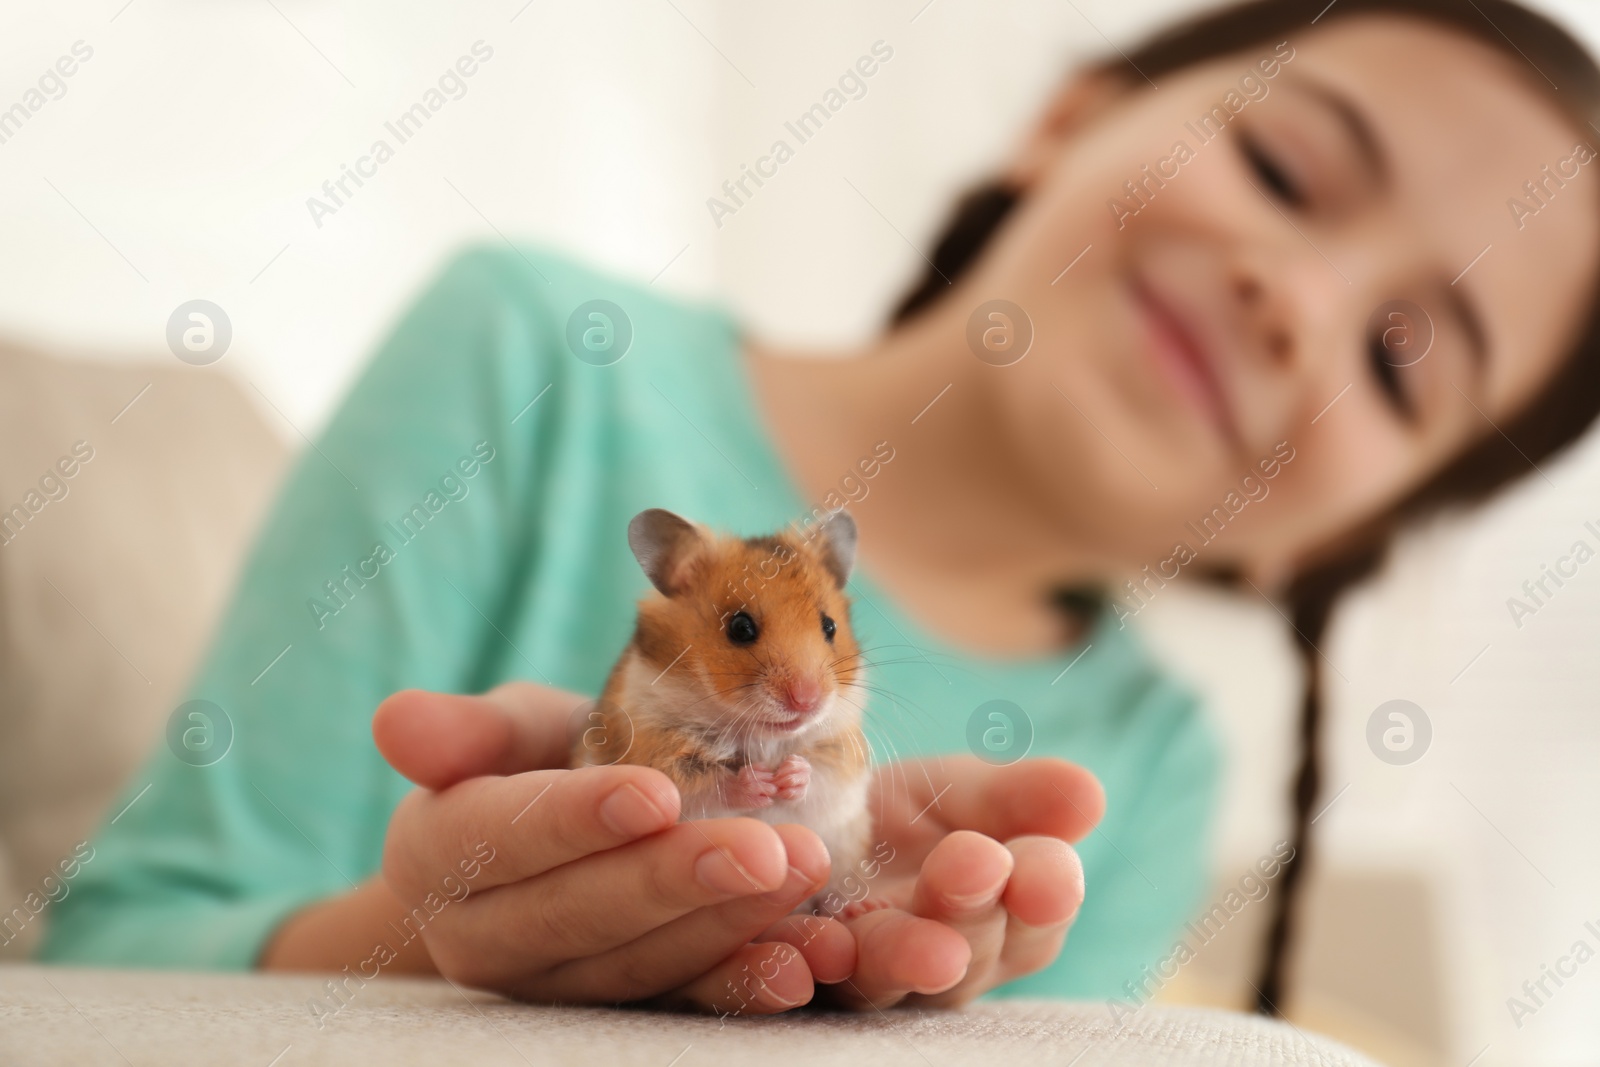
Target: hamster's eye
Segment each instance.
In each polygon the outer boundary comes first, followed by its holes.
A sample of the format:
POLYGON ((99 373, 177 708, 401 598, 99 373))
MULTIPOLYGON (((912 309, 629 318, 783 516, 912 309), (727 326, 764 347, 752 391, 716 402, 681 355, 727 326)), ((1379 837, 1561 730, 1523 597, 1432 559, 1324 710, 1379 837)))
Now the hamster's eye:
POLYGON ((831 617, 824 613, 821 617, 821 625, 823 634, 827 640, 832 641, 836 632, 836 623, 831 617))
POLYGON ((733 643, 743 645, 753 643, 759 635, 759 630, 754 620, 748 613, 741 611, 734 614, 729 620, 726 631, 729 638, 733 643))

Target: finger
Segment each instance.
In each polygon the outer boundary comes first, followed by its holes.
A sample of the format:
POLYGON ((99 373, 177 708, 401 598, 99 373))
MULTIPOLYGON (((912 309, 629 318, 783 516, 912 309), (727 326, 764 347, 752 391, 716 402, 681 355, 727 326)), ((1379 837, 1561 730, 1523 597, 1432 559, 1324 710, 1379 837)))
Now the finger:
POLYGON ((1091 831, 1104 814, 1105 796, 1099 781, 1085 768, 1054 757, 1037 757, 998 767, 973 757, 947 756, 902 767, 890 778, 878 778, 881 825, 891 826, 914 819, 948 829, 970 829, 1001 841, 1027 834, 1045 834, 1076 842, 1091 831))
POLYGON ((1014 867, 1014 856, 1003 844, 982 834, 968 830, 956 830, 944 837, 923 862, 911 903, 911 911, 915 914, 957 926, 983 916, 997 906, 1014 867))
POLYGON ((954 986, 926 999, 930 1006, 949 1006, 964 1003, 987 989, 1005 943, 1007 915, 1000 902, 1016 863, 1012 852, 997 841, 972 831, 956 830, 944 838, 924 860, 912 898, 911 911, 920 917, 938 921, 965 938, 972 953, 965 974, 954 986))
POLYGON ((455 871, 468 853, 475 852, 484 865, 471 887, 479 891, 521 881, 596 852, 611 849, 672 825, 679 816, 679 794, 663 773, 643 766, 618 765, 570 770, 535 771, 506 777, 481 777, 465 781, 439 794, 419 788, 405 797, 393 816, 384 858, 384 873, 399 892, 412 885, 436 886, 441 874, 455 871))
POLYGON ((453 919, 458 943, 503 945, 506 960, 522 955, 528 960, 565 961, 595 955, 622 946, 695 909, 780 889, 789 874, 785 845, 773 827, 748 817, 684 822, 625 846, 585 857, 528 880, 495 888, 469 899, 453 919))
POLYGON ((479 696, 445 694, 413 689, 395 693, 379 704, 371 724, 377 748, 387 761, 415 784, 439 790, 476 775, 508 775, 536 769, 559 768, 569 766, 569 722, 574 711, 588 700, 579 694, 525 682, 512 682, 479 696))
POLYGON ((843 981, 854 972, 857 962, 857 948, 855 939, 844 924, 834 918, 812 914, 784 916, 755 939, 762 942, 780 941, 795 946, 804 956, 816 983, 831 984, 843 981))
POLYGON ((812 916, 790 916, 790 912, 828 880, 830 866, 826 847, 812 830, 797 824, 781 824, 773 828, 783 842, 789 867, 783 887, 770 893, 751 895, 691 911, 605 953, 571 960, 553 971, 550 978, 557 987, 594 992, 599 998, 628 999, 686 985, 752 940, 785 941, 807 957, 808 968, 815 959, 834 980, 848 974, 854 963, 854 940, 841 924, 812 916), (783 936, 766 936, 772 930, 783 936))
POLYGON ((1057 838, 1042 837, 1019 837, 1006 843, 1017 862, 1001 900, 1008 914, 1004 948, 1001 954, 997 983, 1039 971, 1056 960, 1084 898, 1085 884, 1081 862, 1075 850, 1057 838))
MULTIPOLYGON (((965 977, 948 991, 914 1000, 930 1007, 955 1007, 969 1002, 995 986, 1049 966, 1059 954, 1083 896, 1083 874, 1076 852, 1061 839, 1045 835, 1014 838, 1003 847, 1008 859, 1001 859, 992 851, 1000 845, 987 838, 985 847, 969 840, 964 847, 941 845, 924 865, 913 907, 921 914, 940 919, 967 936, 974 957, 965 977), (1000 893, 992 896, 993 876, 999 868, 1010 868, 1000 893)), ((956 842, 960 831, 946 840, 956 842)))
POLYGON ((1042 927, 1068 922, 1075 916, 1085 896, 1085 882, 1081 861, 1075 849, 1058 838, 1046 836, 1024 836, 1007 841, 1007 847, 1016 863, 1001 900, 1010 913, 1031 926, 1042 927))
POLYGON ((809 1002, 816 988, 804 957, 794 946, 784 943, 754 943, 744 945, 709 971, 668 994, 647 1001, 647 1006, 712 1011, 720 1015, 764 1015, 785 1011, 809 1002))
POLYGON ((911 993, 937 994, 957 984, 965 974, 971 959, 971 949, 965 937, 939 922, 915 916, 895 907, 874 911, 845 923, 857 940, 857 963, 854 975, 837 985, 825 987, 832 1002, 858 1010, 887 1009, 911 993))

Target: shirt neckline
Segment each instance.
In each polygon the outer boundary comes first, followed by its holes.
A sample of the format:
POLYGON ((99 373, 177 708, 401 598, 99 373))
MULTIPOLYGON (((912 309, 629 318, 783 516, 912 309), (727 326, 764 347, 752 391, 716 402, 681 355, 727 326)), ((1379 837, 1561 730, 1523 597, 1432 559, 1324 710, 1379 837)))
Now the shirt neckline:
MULTIPOLYGON (((854 589, 853 599, 876 613, 912 648, 992 672, 1051 673, 1053 685, 1071 671, 1098 677, 1123 657, 1126 636, 1120 624, 1114 625, 1114 610, 1108 602, 1088 621, 1081 640, 1070 647, 1051 652, 1017 656, 998 656, 960 647, 927 629, 888 593, 860 561, 847 584, 854 589)), ((743 332, 731 311, 717 303, 708 308, 722 330, 721 355, 730 366, 725 380, 730 387, 724 415, 731 411, 746 441, 745 461, 760 464, 759 484, 770 485, 784 498, 780 510, 788 516, 806 515, 812 506, 788 471, 774 441, 758 417, 757 397, 744 357, 743 332)))

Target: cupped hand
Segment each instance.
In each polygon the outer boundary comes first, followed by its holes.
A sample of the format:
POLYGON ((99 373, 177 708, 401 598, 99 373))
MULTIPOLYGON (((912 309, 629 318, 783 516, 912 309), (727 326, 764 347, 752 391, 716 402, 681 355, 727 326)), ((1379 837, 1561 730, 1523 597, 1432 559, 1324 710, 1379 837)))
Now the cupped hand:
POLYGON ((567 769, 569 721, 585 697, 530 683, 508 683, 479 698, 408 690, 385 699, 372 720, 376 744, 389 763, 420 787, 403 799, 390 820, 381 870, 391 890, 408 906, 449 898, 421 929, 434 968, 450 979, 525 1000, 574 1003, 634 1002, 756 1015, 784 1010, 811 1000, 816 982, 839 982, 855 968, 855 942, 838 921, 808 926, 802 939, 788 913, 829 879, 829 858, 817 835, 798 825, 771 826, 747 817, 678 822, 680 798, 670 779, 649 767, 626 765, 567 769))
MULTIPOLYGON (((856 902, 837 911, 856 940, 857 965, 849 978, 825 988, 824 1002, 861 1010, 882 1009, 901 1002, 945 1007, 965 1004, 996 986, 1044 968, 1056 959, 1084 896, 1083 870, 1072 844, 1090 832, 1104 813, 1104 795, 1097 779, 1084 768, 1053 758, 1030 759, 1000 768, 969 756, 889 764, 877 770, 872 794, 879 856, 888 857, 879 870, 871 867, 844 890, 856 902)), ((830 914, 839 902, 824 902, 830 914)), ((784 929, 770 935, 788 938, 784 929)))

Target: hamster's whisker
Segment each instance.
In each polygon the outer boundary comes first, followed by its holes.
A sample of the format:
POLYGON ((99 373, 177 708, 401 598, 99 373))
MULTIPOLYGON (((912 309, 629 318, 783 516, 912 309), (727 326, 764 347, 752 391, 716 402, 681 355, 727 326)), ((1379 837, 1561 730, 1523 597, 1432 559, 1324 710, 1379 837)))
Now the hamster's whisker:
POLYGON ((955 658, 948 653, 930 653, 921 646, 907 642, 895 642, 866 647, 861 649, 862 654, 890 649, 900 649, 909 650, 922 656, 931 655, 943 655, 955 658))
POLYGON ((871 741, 867 740, 869 765, 886 773, 882 776, 886 781, 883 787, 877 790, 879 806, 883 804, 887 796, 903 795, 909 799, 912 795, 910 782, 905 764, 892 743, 885 741, 883 746, 887 751, 882 754, 886 759, 878 759, 879 755, 871 741))
MULTIPOLYGON (((849 687, 858 689, 870 695, 874 695, 890 704, 890 708, 884 710, 899 710, 909 708, 929 728, 936 720, 928 710, 889 688, 863 678, 853 681, 849 687)), ((881 718, 875 715, 874 722, 881 718)), ((867 709, 862 708, 864 716, 867 709)))
POLYGON ((904 658, 866 661, 861 665, 865 668, 870 669, 893 665, 919 665, 933 668, 936 672, 953 671, 966 674, 981 681, 981 678, 976 671, 951 662, 942 661, 927 655, 923 656, 909 656, 904 658))
POLYGON ((736 691, 741 686, 736 686, 731 690, 727 690, 713 689, 712 692, 698 698, 684 707, 691 708, 702 702, 736 691))
MULTIPOLYGON (((747 713, 744 709, 750 702, 748 697, 740 697, 723 712, 710 726, 713 731, 723 728, 723 724, 730 716, 734 717, 725 729, 732 729, 747 713)), ((735 692, 739 689, 756 686, 758 683, 751 682, 741 686, 737 686, 728 693, 735 692)))
POLYGON ((847 696, 842 691, 836 694, 838 698, 852 705, 865 715, 866 711, 866 706, 847 696))
POLYGON ((894 708, 908 708, 925 717, 929 723, 936 721, 928 709, 892 690, 884 686, 872 682, 858 681, 854 686, 872 695, 877 695, 889 701, 894 708))
POLYGON ((899 648, 916 647, 905 643, 890 643, 888 644, 882 644, 874 646, 868 646, 860 648, 860 653, 862 654, 888 648, 899 648))
POLYGON ((930 731, 916 728, 918 724, 906 722, 886 722, 881 719, 874 722, 875 731, 887 744, 899 740, 904 748, 914 752, 924 752, 928 747, 925 741, 918 740, 926 737, 930 731))
POLYGON ((741 689, 750 689, 755 691, 742 697, 724 712, 712 726, 713 730, 717 729, 732 716, 725 729, 734 730, 741 722, 754 717, 761 686, 761 681, 752 681, 729 689, 729 693, 736 692, 741 689))
POLYGON ((875 715, 872 721, 874 737, 896 759, 905 758, 902 749, 919 754, 916 758, 925 758, 919 755, 927 749, 926 742, 917 740, 930 732, 927 728, 903 715, 898 717, 875 715))
MULTIPOLYGON (((725 697, 729 694, 747 686, 752 686, 759 684, 752 682, 742 686, 736 686, 726 691, 715 689, 710 693, 698 698, 686 705, 681 710, 687 711, 706 701, 721 697, 725 697)), ((712 724, 713 729, 726 717, 727 711, 712 724)))
POLYGON ((755 708, 752 706, 747 709, 743 709, 730 725, 729 729, 736 733, 740 725, 747 720, 754 718, 755 708))
MULTIPOLYGON (((957 656, 951 653, 936 652, 908 642, 895 642, 866 647, 861 650, 862 654, 891 649, 909 650, 912 654, 909 658, 909 662, 921 662, 932 663, 945 667, 957 667, 957 656)), ((873 662, 906 662, 899 660, 869 661, 869 664, 873 662)))
MULTIPOLYGON (((885 735, 882 739, 882 746, 886 750, 888 771, 892 783, 895 774, 900 773, 897 766, 900 761, 899 751, 892 737, 885 735)), ((861 737, 861 742, 865 747, 866 759, 869 765, 875 764, 873 742, 863 733, 861 737)), ((842 698, 853 704, 857 703, 853 700, 841 694, 842 698)), ((863 708, 863 717, 865 712, 863 708)))
POLYGON ((928 659, 916 657, 905 657, 907 658, 870 661, 866 661, 859 665, 863 669, 874 669, 883 667, 908 665, 929 667, 941 671, 956 671, 969 674, 981 682, 975 672, 955 664, 939 663, 928 659))

